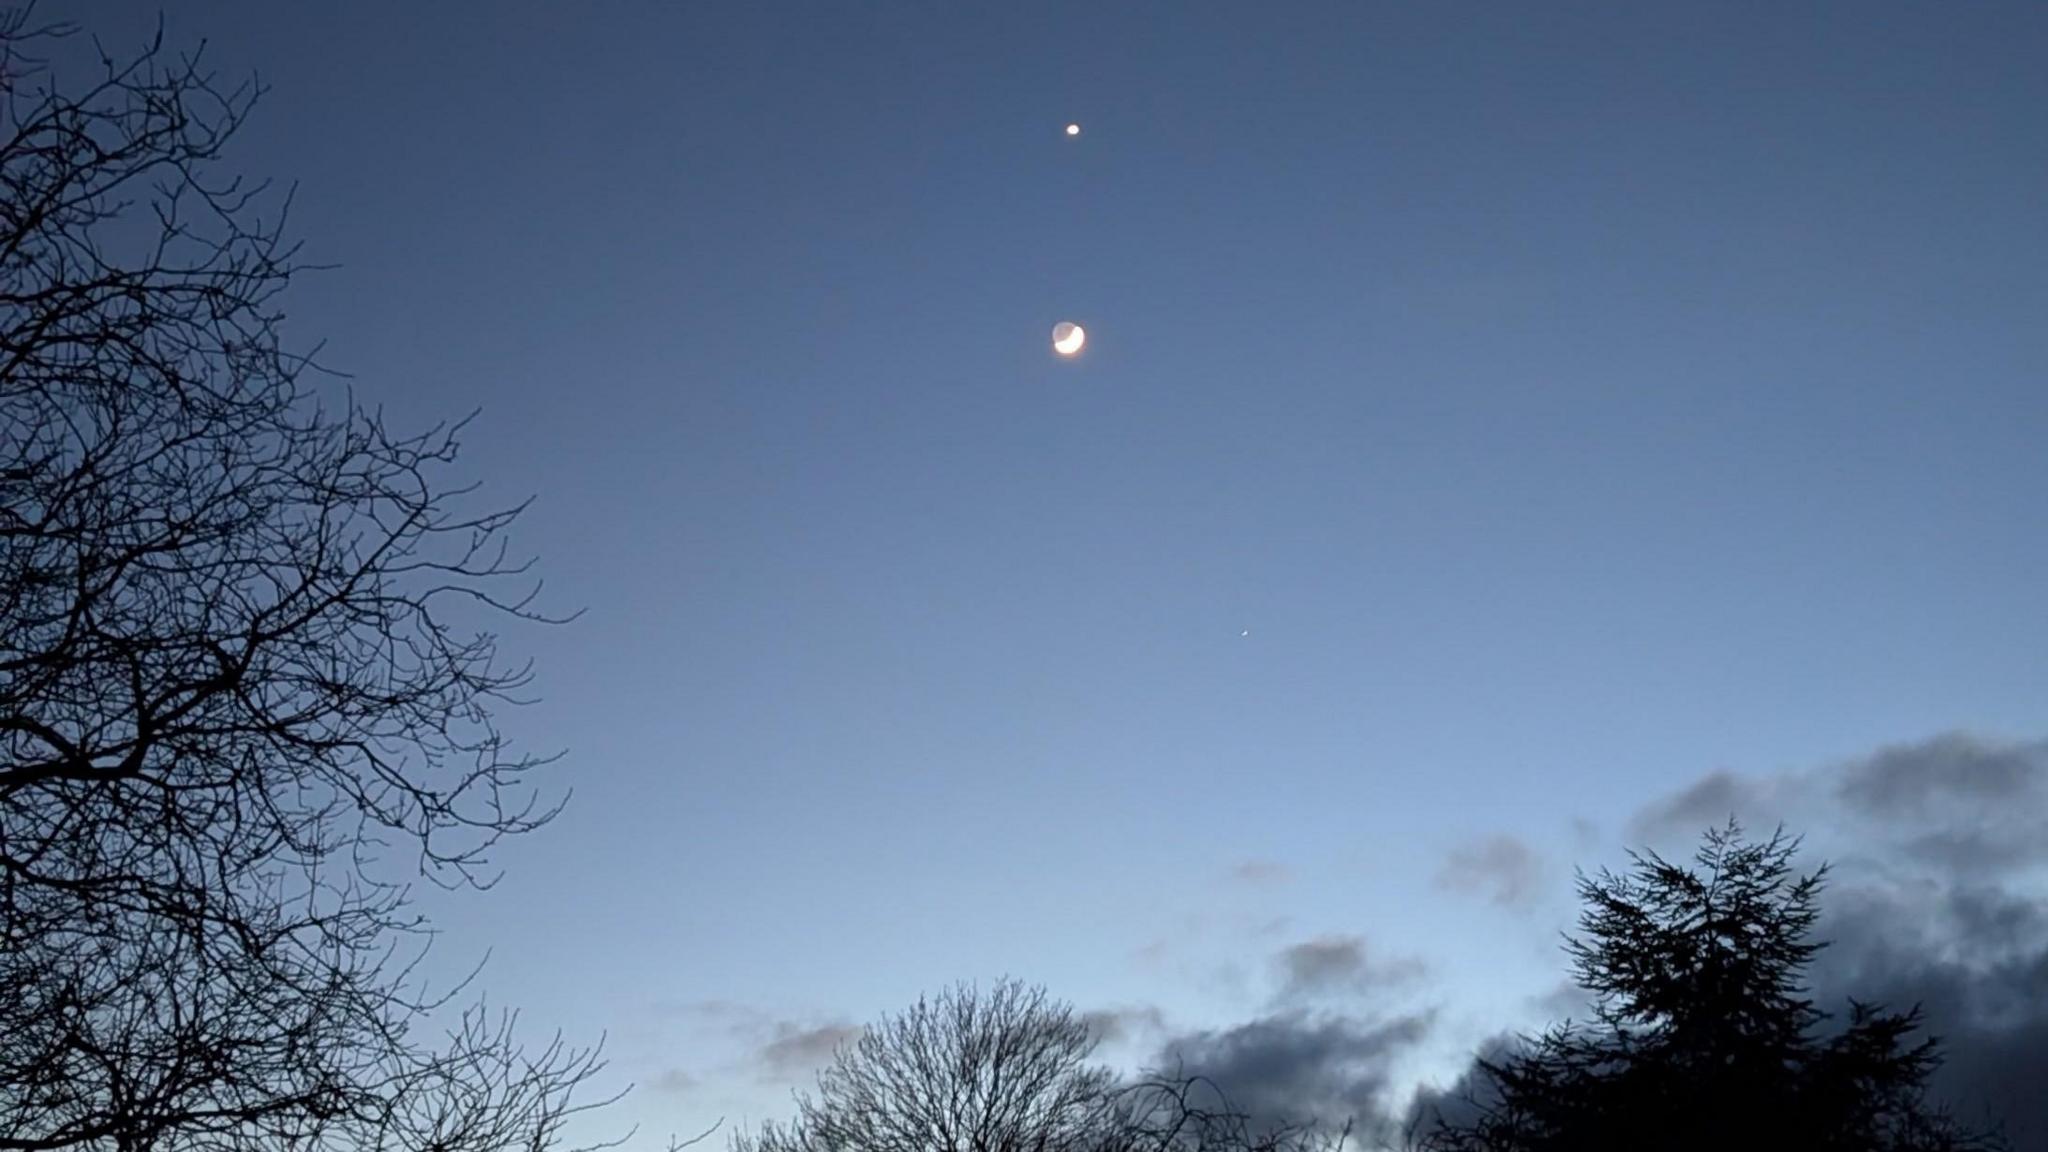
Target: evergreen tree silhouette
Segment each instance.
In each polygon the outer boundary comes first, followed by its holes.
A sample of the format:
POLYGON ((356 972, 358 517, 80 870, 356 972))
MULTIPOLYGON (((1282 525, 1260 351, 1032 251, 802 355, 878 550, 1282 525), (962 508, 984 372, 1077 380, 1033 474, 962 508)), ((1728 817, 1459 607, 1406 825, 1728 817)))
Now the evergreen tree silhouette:
POLYGON ((1580 934, 1566 940, 1576 981, 1594 997, 1594 1020, 1555 1026, 1499 1059, 1480 1059, 1474 1118, 1438 1124, 1417 1142, 1429 1152, 1588 1152, 1777 1149, 1823 1152, 1950 1152, 2008 1147, 1999 1136, 1970 1130, 1927 1102, 1923 1086, 1940 1059, 1935 1038, 1914 1038, 1922 1022, 1917 1008, 1901 1012, 1851 1000, 1847 1019, 1835 1028, 1807 994, 1802 973, 1823 945, 1810 937, 1827 868, 1796 876, 1791 864, 1799 842, 1778 832, 1765 842, 1748 841, 1733 821, 1706 834, 1692 870, 1648 852, 1634 853, 1626 875, 1579 876, 1580 934))

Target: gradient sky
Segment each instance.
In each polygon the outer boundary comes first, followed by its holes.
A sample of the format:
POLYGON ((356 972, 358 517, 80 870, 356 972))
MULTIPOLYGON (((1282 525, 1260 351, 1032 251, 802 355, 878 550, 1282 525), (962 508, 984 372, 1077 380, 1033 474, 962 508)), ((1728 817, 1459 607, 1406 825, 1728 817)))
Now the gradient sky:
MULTIPOLYGON (((543 701, 506 719, 527 744, 564 749, 575 802, 552 829, 503 852, 504 884, 442 913, 449 956, 493 955, 483 985, 537 1026, 610 1037, 616 1072, 643 1085, 617 1112, 655 1135, 779 1111, 805 1030, 865 1019, 954 979, 1024 976, 1085 1007, 1155 1005, 1175 1029, 1230 1025, 1274 1006, 1282 948, 1336 934, 1428 966, 1411 996, 1445 1005, 1455 1048, 1558 982, 1569 863, 1608 858, 1637 809, 1712 770, 1793 771, 1950 730, 2029 739, 2048 727, 2048 8, 2038 4, 607 4, 277 4, 179 3, 169 32, 274 86, 230 157, 236 169, 300 182, 293 219, 311 260, 339 264, 293 287, 292 330, 402 423, 482 409, 464 468, 500 497, 539 496, 516 539, 541 557, 551 607, 588 610, 573 626, 507 634, 538 665, 543 701), (1443 892, 1450 855, 1504 833, 1541 855, 1534 896, 1443 892), (1088 326, 1086 355, 1060 362, 1047 335, 1061 318, 1088 326)), ((121 48, 155 15, 138 4, 93 26, 121 48)))

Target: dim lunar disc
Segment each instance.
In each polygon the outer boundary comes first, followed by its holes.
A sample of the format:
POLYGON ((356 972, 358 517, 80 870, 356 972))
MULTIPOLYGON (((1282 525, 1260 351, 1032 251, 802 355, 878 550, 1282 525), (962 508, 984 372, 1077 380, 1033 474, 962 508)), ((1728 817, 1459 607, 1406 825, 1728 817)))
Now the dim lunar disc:
POLYGON ((1086 339, 1086 332, 1080 325, 1070 322, 1061 322, 1054 327, 1052 335, 1053 349, 1062 356, 1072 356, 1081 351, 1086 339))

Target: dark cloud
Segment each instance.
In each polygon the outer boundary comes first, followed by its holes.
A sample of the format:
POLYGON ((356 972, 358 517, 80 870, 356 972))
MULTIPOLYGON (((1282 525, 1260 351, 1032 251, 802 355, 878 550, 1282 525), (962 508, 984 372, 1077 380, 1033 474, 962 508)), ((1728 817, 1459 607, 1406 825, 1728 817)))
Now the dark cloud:
POLYGON ((1817 935, 1828 943, 1809 974, 1820 1006, 1842 1015, 1849 996, 1898 1008, 1922 1006, 1928 1032, 1940 1038, 1946 1059, 1933 1080, 1934 1090, 1967 1118, 2000 1115, 2018 1147, 2048 1147, 2048 999, 2048 742, 2002 743, 1955 733, 1896 746, 1822 770, 1750 780, 1719 772, 1640 813, 1632 828, 1640 833, 1696 835, 1734 813, 1753 826, 1783 818, 1789 830, 1806 833, 1806 863, 1835 863, 1817 935))
POLYGON ((1439 887, 1459 892, 1483 892, 1492 903, 1504 907, 1526 907, 1541 894, 1546 869, 1539 853, 1518 837, 1502 834, 1453 849, 1435 878, 1439 887))
POLYGON ((1233 866, 1230 871, 1231 878, 1239 882, 1256 886, 1273 886, 1286 883, 1292 879, 1292 873, 1286 866, 1276 861, 1255 858, 1242 861, 1233 866))
POLYGON ((1317 991, 1336 985, 1345 985, 1363 976, 1366 970, 1365 942, 1360 937, 1326 937, 1289 946, 1276 956, 1276 963, 1282 973, 1283 989, 1291 991, 1317 991))
POLYGON ((1934 806, 1957 802, 1973 805, 2006 805, 2021 801, 2039 806, 2048 783, 2048 741, 2029 744, 1993 744, 1962 734, 1947 734, 1922 743, 1889 747, 1844 769, 1836 790, 1842 801, 1876 818, 1914 818, 1934 806))
MULTIPOLYGON (((1759 833, 1779 825, 1804 838, 1803 864, 1833 863, 1818 936, 1829 943, 1808 975, 1816 1002, 1841 1020, 1851 998, 1900 1008, 1922 1006, 1928 1032, 1941 1040, 1946 1060, 1934 1076, 1934 1093, 1969 1121, 2000 1117, 2017 1148, 2048 1148, 2048 970, 2048 742, 2006 744, 1951 734, 1824 768, 1750 777, 1719 771, 1643 808, 1626 827, 1634 845, 1688 852, 1702 831, 1735 817, 1759 833)), ((1430 1041, 1431 1017, 1415 1014, 1378 1022, 1308 1011, 1303 996, 1371 987, 1386 970, 1356 937, 1327 937, 1288 947, 1273 958, 1281 990, 1276 1013, 1235 1028, 1190 1033, 1165 1044, 1160 1060, 1215 1079, 1239 1106, 1263 1121, 1356 1118, 1365 1141, 1445 1118, 1469 1117, 1485 1084, 1472 1063, 1446 1086, 1425 1085, 1403 1103, 1389 1099, 1393 1070, 1430 1041)), ((1438 879, 1447 887, 1482 891, 1507 904, 1529 898, 1541 860, 1509 836, 1455 852, 1438 879)), ((1584 1019, 1587 998, 1568 985, 1530 1002, 1540 1020, 1584 1019)), ((1487 1042, 1480 1055, 1505 1056, 1517 1041, 1506 1035, 1487 1042)))
POLYGON ((1155 1006, 1138 1005, 1088 1011, 1081 1014, 1081 1019, 1098 1043, 1109 1046, 1135 1042, 1162 1034, 1166 1031, 1167 1024, 1162 1010, 1155 1006))
POLYGON ((837 1022, 805 1027, 783 1021, 775 1025, 772 1037, 758 1049, 755 1058, 762 1075, 772 1080, 787 1080, 807 1075, 827 1063, 840 1045, 859 1036, 861 1029, 855 1025, 837 1022))
POLYGON ((1892 747, 1842 768, 1832 790, 1842 815, 1861 823, 1867 837, 1888 841, 1897 854, 1925 864, 1940 874, 1965 883, 2048 862, 2048 742, 1996 743, 1952 733, 1917 745, 1892 747))
POLYGON ((1359 1134, 1367 1136, 1387 1131, 1398 1121, 1400 1105, 1390 1099, 1391 1068, 1428 1037, 1431 1021, 1428 1015, 1406 1015, 1380 1021, 1294 1011, 1261 1018, 1233 1028, 1190 1033, 1168 1042, 1160 1051, 1159 1066, 1210 1078, 1257 1124, 1316 1121, 1335 1124, 1352 1119, 1359 1134))
POLYGON ((1733 816, 1755 829, 1785 823, 1809 828, 1824 837, 1834 832, 1852 848, 1939 865, 1952 873, 2005 868, 2028 861, 2048 861, 2048 741, 2003 744, 1953 732, 1917 743, 1896 745, 1826 769, 1750 778, 1725 771, 1711 773, 1677 794, 1646 806, 1629 825, 1630 837, 1644 842, 1690 837, 1733 816))
POLYGON ((1831 944, 1816 961, 1813 986, 1837 1003, 1847 995, 1900 1008, 1921 1006, 1929 1032, 1941 1039, 1946 1060, 1933 1079, 1934 1090, 1967 1118, 1987 1114, 2003 1118, 2018 1147, 2048 1145, 2048 1096, 2040 1088, 2048 1079, 2048 902, 1979 889, 1928 894, 1923 890, 1862 891, 1854 899, 1838 900, 1822 927, 1831 944))
POLYGON ((2011 867, 2029 862, 2041 852, 2042 846, 2034 834, 2018 829, 1981 825, 1969 828, 1946 828, 1911 837, 1900 846, 1906 855, 1954 874, 1968 874, 2011 867))
POLYGON ((1414 980, 1424 974, 1421 962, 1410 958, 1374 961, 1368 957, 1366 941, 1358 936, 1325 936, 1283 948, 1273 959, 1280 983, 1276 1001, 1289 1002, 1336 994, 1361 993, 1414 980))
POLYGON ((1640 841, 1661 842, 1675 836, 1684 837, 1696 835, 1703 829, 1724 824, 1733 816, 1752 824, 1775 824, 1776 807, 1765 784, 1725 771, 1715 771, 1679 793, 1641 811, 1629 825, 1630 836, 1640 841))
POLYGON ((1458 1077, 1447 1086, 1426 1084, 1415 1092, 1402 1118, 1402 1132, 1421 1136, 1443 1126, 1462 1127, 1479 1118, 1492 1098, 1489 1083, 1479 1067, 1479 1060, 1502 1062, 1512 1055, 1521 1042, 1516 1035, 1504 1033, 1495 1036, 1483 1043, 1458 1077))

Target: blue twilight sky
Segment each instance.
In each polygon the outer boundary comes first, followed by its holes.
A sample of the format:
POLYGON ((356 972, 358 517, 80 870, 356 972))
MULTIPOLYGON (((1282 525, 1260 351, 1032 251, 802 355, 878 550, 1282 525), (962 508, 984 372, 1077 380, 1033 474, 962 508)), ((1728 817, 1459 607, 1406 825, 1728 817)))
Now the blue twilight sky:
MULTIPOLYGON (((539 666, 542 702, 507 719, 528 744, 565 748, 574 804, 551 830, 504 852, 505 883, 444 912, 450 957, 493 954, 484 985, 536 1025, 610 1036, 616 1072, 643 1085, 618 1111, 655 1133, 775 1112, 826 1036, 951 980, 1016 973, 1086 1007, 1158 1008, 1159 1032, 1226 1027, 1284 1007, 1291 945, 1359 936, 1378 965, 1422 965, 1394 994, 1441 1011, 1439 1042, 1397 1072, 1426 1076, 1558 982, 1570 863, 1610 859, 1640 807, 1715 769, 1782 773, 1953 730, 2018 740, 2048 731, 2048 8, 2036 3, 275 4, 179 3, 168 28, 274 87, 231 156, 235 168, 300 182, 294 217, 310 258, 340 265, 293 288, 292 329, 402 422, 482 409, 465 469, 501 497, 539 496, 517 539, 541 557, 553 606, 589 610, 573 627, 508 634, 539 666), (1088 326, 1086 354, 1058 361, 1047 333, 1062 318, 1088 326)), ((135 4, 85 14, 113 47, 132 43, 156 9, 135 4)))

